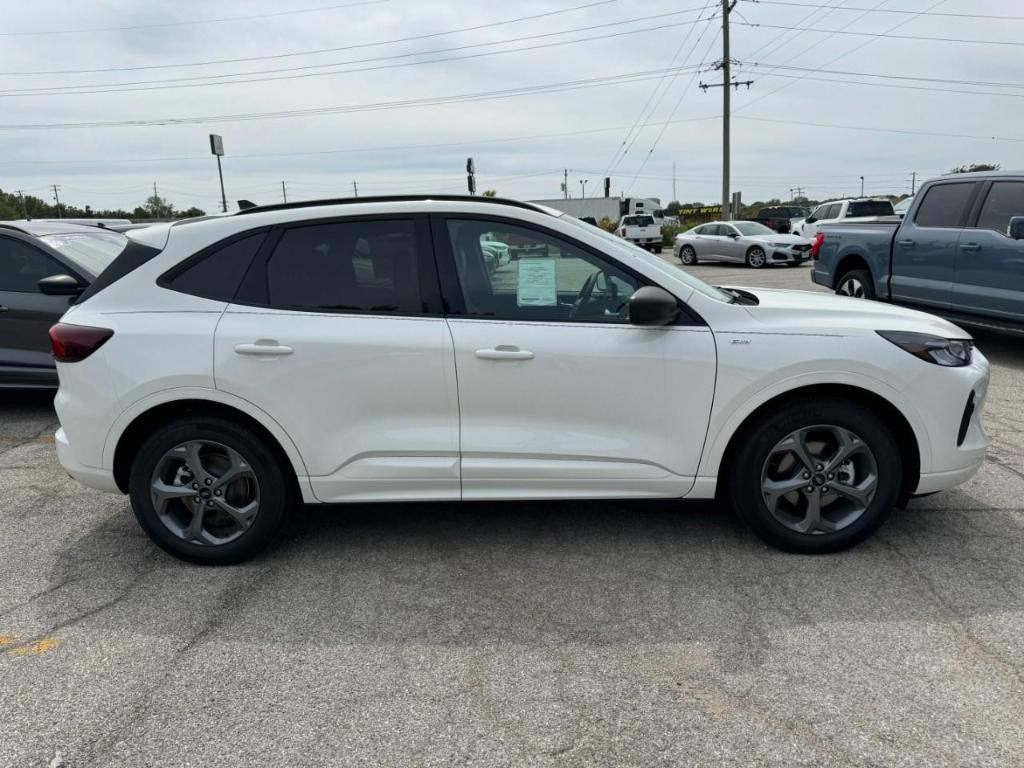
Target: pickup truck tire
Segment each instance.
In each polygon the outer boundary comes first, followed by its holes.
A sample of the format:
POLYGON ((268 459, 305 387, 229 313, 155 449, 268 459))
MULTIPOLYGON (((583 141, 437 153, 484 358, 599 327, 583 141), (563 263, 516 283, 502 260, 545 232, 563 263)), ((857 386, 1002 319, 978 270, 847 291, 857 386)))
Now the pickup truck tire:
POLYGON ((730 464, 729 491, 734 511, 767 543, 782 550, 806 554, 822 554, 844 550, 865 540, 885 522, 897 503, 901 482, 901 457, 893 435, 876 412, 858 403, 837 398, 796 401, 774 410, 740 436, 741 443, 730 464))
POLYGON ((869 272, 863 269, 852 269, 843 273, 837 281, 835 290, 836 294, 871 300, 875 300, 875 293, 873 281, 869 272))
POLYGON ((753 268, 763 268, 767 263, 767 256, 765 250, 759 246, 753 246, 746 253, 746 265, 753 268))
POLYGON ((680 250, 680 255, 679 253, 680 260, 683 265, 695 265, 699 262, 695 251, 690 245, 684 245, 680 250))

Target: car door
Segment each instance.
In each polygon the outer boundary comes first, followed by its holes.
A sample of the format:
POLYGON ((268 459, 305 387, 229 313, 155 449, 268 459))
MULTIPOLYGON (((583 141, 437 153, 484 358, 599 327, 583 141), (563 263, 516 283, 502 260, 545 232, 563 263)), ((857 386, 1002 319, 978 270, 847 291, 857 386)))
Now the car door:
POLYGON ((893 301, 918 304, 939 309, 948 309, 951 304, 955 265, 958 243, 976 192, 977 181, 952 181, 933 184, 928 187, 913 213, 905 218, 896 233, 892 248, 892 274, 890 280, 890 290, 893 301))
POLYGON ((45 277, 61 274, 70 274, 80 277, 55 258, 35 246, 9 235, 0 235, 0 384, 16 386, 55 386, 57 380, 48 331, 68 309, 73 298, 65 296, 48 296, 39 291, 38 281, 45 277))
POLYGON ((720 242, 719 247, 722 256, 725 260, 733 262, 745 261, 744 245, 740 239, 740 233, 735 227, 730 224, 718 224, 718 230, 719 240, 720 242))
POLYGON ((714 229, 713 225, 703 225, 694 229, 694 236, 691 243, 698 257, 707 257, 712 255, 714 242, 711 237, 711 233, 714 229))
POLYGON ((1011 217, 1024 216, 1024 179, 992 181, 982 193, 983 200, 975 225, 961 232, 955 257, 955 275, 952 286, 951 301, 953 309, 1016 322, 1024 322, 1024 240, 1011 239, 1007 234, 1011 217))
POLYGON ((721 224, 710 224, 705 226, 705 231, 703 238, 705 245, 705 253, 709 258, 718 259, 724 259, 726 251, 723 234, 724 230, 721 224))
POLYGON ((709 328, 691 319, 663 328, 636 327, 628 323, 628 298, 646 280, 605 255, 547 228, 499 218, 455 215, 431 219, 455 352, 461 421, 463 498, 635 497, 684 495, 692 485, 703 446, 714 387, 715 351, 709 328), (483 267, 479 243, 484 232, 514 234, 544 245, 548 257, 505 266, 489 276, 483 267))
POLYGON ((458 412, 452 339, 441 310, 428 224, 423 216, 352 217, 297 224, 274 230, 254 261, 235 300, 228 305, 217 328, 215 346, 215 385, 254 404, 284 428, 301 454, 313 493, 323 502, 387 499, 458 499, 460 495, 458 460, 458 412))

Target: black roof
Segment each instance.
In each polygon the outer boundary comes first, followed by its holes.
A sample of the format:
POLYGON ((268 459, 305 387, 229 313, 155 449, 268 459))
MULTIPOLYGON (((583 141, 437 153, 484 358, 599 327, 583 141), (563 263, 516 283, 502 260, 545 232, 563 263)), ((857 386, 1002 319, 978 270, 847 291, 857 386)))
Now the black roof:
POLYGON ((547 213, 545 209, 534 204, 504 198, 441 194, 420 194, 416 195, 392 195, 361 197, 354 197, 299 201, 255 206, 238 211, 235 215, 243 215, 268 211, 286 210, 320 206, 389 202, 441 201, 446 202, 470 202, 494 204, 547 213))

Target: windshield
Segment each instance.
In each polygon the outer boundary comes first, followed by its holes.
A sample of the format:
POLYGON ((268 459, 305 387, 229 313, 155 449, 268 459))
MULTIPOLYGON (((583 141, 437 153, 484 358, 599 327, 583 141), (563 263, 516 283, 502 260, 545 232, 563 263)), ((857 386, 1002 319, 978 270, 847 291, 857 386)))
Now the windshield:
POLYGON ((749 236, 766 235, 773 235, 777 234, 775 231, 757 222, 750 222, 738 221, 730 223, 743 235, 749 236))
POLYGON ((913 200, 913 197, 908 197, 894 205, 894 211, 898 213, 906 213, 910 206, 913 200))
POLYGON ((72 260, 93 274, 98 276, 126 247, 128 240, 123 234, 98 230, 94 232, 70 232, 40 236, 40 240, 72 260))
MULTIPOLYGON (((563 214, 559 217, 561 221, 567 222, 588 233, 602 238, 611 251, 620 255, 632 257, 640 256, 645 259, 656 258, 643 249, 622 238, 611 234, 600 228, 594 228, 567 214, 563 214)), ((692 289, 710 298, 728 303, 732 303, 732 297, 717 288, 711 286, 670 262, 658 259, 664 264, 675 269, 679 273, 675 276, 692 289)))

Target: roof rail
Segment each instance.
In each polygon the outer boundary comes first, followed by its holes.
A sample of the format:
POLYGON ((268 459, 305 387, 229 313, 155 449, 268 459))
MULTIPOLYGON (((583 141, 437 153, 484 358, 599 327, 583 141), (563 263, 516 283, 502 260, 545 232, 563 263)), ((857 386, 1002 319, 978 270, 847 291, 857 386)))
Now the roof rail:
POLYGON ((420 194, 416 195, 391 195, 324 199, 260 205, 238 211, 235 215, 243 215, 269 211, 287 210, 310 207, 351 204, 391 202, 441 201, 446 202, 471 202, 497 204, 540 212, 547 213, 544 208, 530 203, 504 198, 443 194, 420 194))

